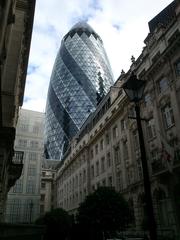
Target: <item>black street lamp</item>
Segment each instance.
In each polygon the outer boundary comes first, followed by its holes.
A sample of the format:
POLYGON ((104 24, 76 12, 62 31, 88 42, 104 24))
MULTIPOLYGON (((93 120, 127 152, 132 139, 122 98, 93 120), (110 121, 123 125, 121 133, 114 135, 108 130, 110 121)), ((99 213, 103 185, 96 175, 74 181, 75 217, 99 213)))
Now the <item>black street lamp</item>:
POLYGON ((139 101, 142 99, 145 86, 145 81, 141 80, 138 80, 136 76, 132 73, 129 79, 124 83, 122 87, 131 101, 135 103, 135 107, 137 126, 139 138, 140 149, 141 155, 141 159, 143 174, 144 189, 145 195, 146 210, 148 222, 149 231, 150 239, 153 240, 157 240, 157 232, 155 219, 154 214, 153 204, 151 192, 151 186, 150 182, 149 175, 147 160, 144 141, 142 126, 141 124, 140 109, 139 101))

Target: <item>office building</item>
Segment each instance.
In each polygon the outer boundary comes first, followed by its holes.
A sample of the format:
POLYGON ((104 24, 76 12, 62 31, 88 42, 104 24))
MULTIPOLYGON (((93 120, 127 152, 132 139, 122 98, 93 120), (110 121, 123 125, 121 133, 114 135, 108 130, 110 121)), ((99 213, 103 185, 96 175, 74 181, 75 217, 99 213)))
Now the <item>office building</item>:
POLYGON ((73 138, 89 115, 89 114, 95 110, 97 105, 108 91, 113 82, 113 77, 109 62, 101 39, 95 31, 85 22, 79 22, 72 27, 70 31, 66 34, 62 40, 60 49, 57 55, 54 65, 51 77, 48 94, 46 109, 46 120, 45 129, 46 137, 45 142, 46 152, 46 157, 50 159, 61 159, 62 155, 67 149, 71 139, 73 138))
POLYGON ((17 125, 16 135, 15 142, 15 152, 23 152, 23 170, 20 178, 16 182, 14 186, 9 190, 8 197, 6 207, 6 222, 17 223, 29 223, 33 221, 39 217, 40 213, 40 190, 41 172, 41 168, 43 156, 43 145, 44 117, 44 113, 28 110, 20 109, 19 118, 17 125))

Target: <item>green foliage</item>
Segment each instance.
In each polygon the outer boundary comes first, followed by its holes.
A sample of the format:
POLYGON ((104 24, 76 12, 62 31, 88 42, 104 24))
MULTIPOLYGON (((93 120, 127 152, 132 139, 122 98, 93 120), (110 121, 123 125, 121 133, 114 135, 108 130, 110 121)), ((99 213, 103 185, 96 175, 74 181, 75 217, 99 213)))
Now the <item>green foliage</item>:
POLYGON ((86 198, 84 202, 80 204, 78 211, 77 218, 78 223, 87 231, 91 232, 94 230, 95 233, 100 235, 95 239, 101 239, 104 234, 105 238, 109 233, 111 236, 118 230, 122 230, 130 221, 130 211, 127 202, 123 198, 120 193, 116 192, 113 188, 107 187, 99 187, 95 192, 88 196, 86 198))
POLYGON ((53 211, 48 212, 42 217, 36 220, 36 224, 46 225, 46 234, 45 239, 52 239, 52 236, 61 236, 60 240, 66 239, 69 234, 69 230, 71 229, 72 223, 72 219, 70 215, 63 209, 62 208, 59 208, 55 209, 51 210, 53 211))

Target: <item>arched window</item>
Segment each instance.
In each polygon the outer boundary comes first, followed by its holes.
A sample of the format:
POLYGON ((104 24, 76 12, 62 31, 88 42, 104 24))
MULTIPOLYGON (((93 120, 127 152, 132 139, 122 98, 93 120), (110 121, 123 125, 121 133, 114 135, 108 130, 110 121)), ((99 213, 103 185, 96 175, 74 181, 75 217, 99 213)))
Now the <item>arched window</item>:
POLYGON ((141 193, 138 197, 137 201, 138 211, 140 225, 143 230, 147 230, 148 229, 147 216, 145 206, 145 197, 144 193, 141 193))

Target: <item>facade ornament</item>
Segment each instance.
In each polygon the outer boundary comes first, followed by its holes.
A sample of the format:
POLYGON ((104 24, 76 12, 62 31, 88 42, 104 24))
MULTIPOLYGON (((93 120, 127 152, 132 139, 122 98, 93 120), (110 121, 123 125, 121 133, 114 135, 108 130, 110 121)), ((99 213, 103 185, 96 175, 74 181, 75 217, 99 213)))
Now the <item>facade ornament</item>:
POLYGON ((121 76, 122 76, 126 73, 125 72, 122 68, 121 72, 121 76))
POLYGON ((132 54, 131 60, 132 64, 135 63, 135 58, 132 54))

